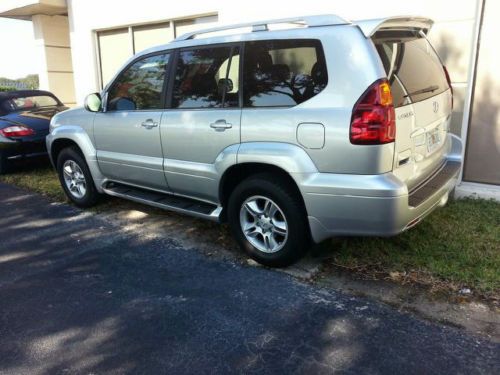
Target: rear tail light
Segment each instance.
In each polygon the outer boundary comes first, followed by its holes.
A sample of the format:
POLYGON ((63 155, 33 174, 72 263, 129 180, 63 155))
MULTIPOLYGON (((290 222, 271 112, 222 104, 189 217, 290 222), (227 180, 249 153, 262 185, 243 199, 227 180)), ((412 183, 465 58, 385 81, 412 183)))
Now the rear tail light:
POLYGON ((0 130, 0 134, 1 134, 5 137, 18 137, 34 135, 35 131, 32 129, 25 126, 19 125, 14 125, 16 126, 11 126, 1 129, 0 130))
POLYGON ((351 120, 350 133, 350 140, 352 144, 365 145, 374 145, 394 142, 396 130, 395 125, 395 114, 392 96, 389 83, 386 79, 381 79, 372 84, 362 95, 354 107, 351 120))
POLYGON ((451 109, 453 109, 454 100, 453 99, 453 90, 450 77, 447 69, 443 64, 443 69, 445 73, 445 74, 449 87, 451 91, 451 109))

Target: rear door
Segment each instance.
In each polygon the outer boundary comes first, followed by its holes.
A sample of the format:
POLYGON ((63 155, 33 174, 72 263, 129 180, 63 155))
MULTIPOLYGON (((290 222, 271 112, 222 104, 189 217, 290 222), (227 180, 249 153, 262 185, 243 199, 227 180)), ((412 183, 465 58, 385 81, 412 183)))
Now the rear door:
POLYGON ((240 44, 226 44, 216 46, 202 46, 182 49, 178 51, 171 93, 171 108, 165 111, 161 123, 161 138, 165 160, 164 167, 169 186, 175 193, 215 202, 218 197, 217 183, 218 173, 214 165, 219 155, 228 147, 240 144, 240 121, 241 117, 239 73, 240 67, 240 44))
POLYGON ((410 190, 424 180, 441 166, 447 153, 446 142, 452 110, 452 95, 444 68, 434 49, 423 35, 414 31, 398 31, 380 31, 372 38, 385 68, 391 87, 394 102, 396 118, 396 130, 395 153, 393 171, 401 180, 405 181, 410 190))

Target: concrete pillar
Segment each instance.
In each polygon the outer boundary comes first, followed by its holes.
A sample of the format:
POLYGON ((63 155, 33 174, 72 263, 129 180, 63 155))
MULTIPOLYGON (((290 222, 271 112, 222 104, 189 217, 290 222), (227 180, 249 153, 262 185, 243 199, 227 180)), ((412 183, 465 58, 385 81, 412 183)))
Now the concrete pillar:
POLYGON ((75 93, 73 71, 70 42, 68 17, 57 15, 53 16, 45 15, 33 15, 32 18, 37 51, 40 58, 39 69, 40 89, 51 91, 65 104, 69 106, 76 106, 75 93))

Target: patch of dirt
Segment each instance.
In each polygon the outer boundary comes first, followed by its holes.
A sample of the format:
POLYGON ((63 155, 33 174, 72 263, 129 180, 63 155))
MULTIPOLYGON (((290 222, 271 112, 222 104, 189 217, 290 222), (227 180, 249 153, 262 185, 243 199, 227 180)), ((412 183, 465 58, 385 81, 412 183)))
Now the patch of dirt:
POLYGON ((394 271, 385 268, 378 264, 369 265, 365 265, 357 267, 349 267, 341 264, 337 264, 330 260, 324 264, 322 269, 324 273, 333 272, 344 272, 357 279, 375 281, 390 281, 400 285, 417 287, 420 287, 435 298, 441 299, 445 298, 450 302, 458 303, 478 301, 495 308, 500 308, 500 301, 498 293, 484 293, 453 282, 435 277, 431 273, 420 270, 411 270, 407 272, 394 271))
POLYGON ((500 342, 500 309, 496 306, 476 299, 472 296, 464 296, 447 292, 433 292, 426 286, 414 283, 399 284, 388 280, 376 280, 356 279, 349 272, 330 268, 319 273, 315 279, 316 284, 331 287, 384 302, 402 311, 412 312, 426 319, 462 328, 471 333, 485 336, 495 342, 500 342))

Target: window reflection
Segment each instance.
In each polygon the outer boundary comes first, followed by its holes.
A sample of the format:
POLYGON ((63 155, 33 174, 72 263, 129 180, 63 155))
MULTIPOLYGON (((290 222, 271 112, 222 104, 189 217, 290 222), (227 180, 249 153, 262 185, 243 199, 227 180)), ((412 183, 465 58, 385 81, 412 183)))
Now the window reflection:
POLYGON ((136 62, 125 71, 117 80, 109 92, 108 97, 108 110, 139 110, 158 109, 162 108, 161 97, 169 56, 169 54, 163 54, 148 57, 136 62))
POLYGON ((244 80, 245 84, 244 95, 244 102, 246 106, 255 107, 290 106, 299 104, 315 96, 325 88, 328 81, 324 57, 320 42, 315 40, 288 40, 284 41, 265 41, 251 42, 245 47, 244 80))
POLYGON ((208 108, 237 107, 238 103, 239 81, 238 77, 239 69, 239 51, 237 47, 221 47, 217 48, 205 48, 181 51, 178 58, 173 94, 173 108, 208 108))

